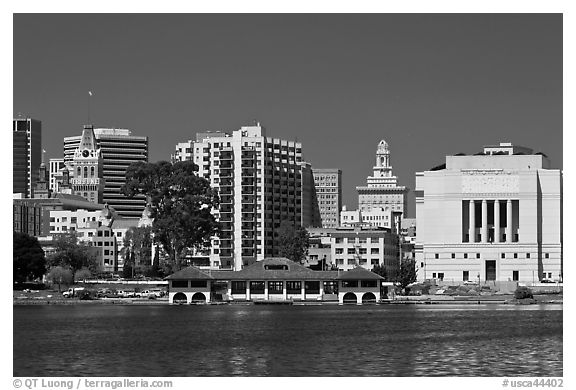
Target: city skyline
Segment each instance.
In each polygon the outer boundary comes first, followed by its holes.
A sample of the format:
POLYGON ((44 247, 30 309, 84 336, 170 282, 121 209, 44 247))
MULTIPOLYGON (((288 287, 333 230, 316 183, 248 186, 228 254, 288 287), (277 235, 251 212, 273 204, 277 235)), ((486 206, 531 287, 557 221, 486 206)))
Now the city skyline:
POLYGON ((371 173, 378 141, 385 139, 391 147, 391 164, 400 185, 410 187, 408 217, 414 216, 415 173, 443 163, 445 155, 480 152, 483 145, 511 142, 548 154, 554 168, 562 169, 562 14, 458 14, 286 15, 104 15, 14 14, 14 116, 20 112, 42 122, 46 159, 63 156, 63 137, 79 135, 89 116, 95 127, 127 128, 150 139, 150 161, 169 160, 176 144, 195 137, 195 132, 222 130, 229 132, 259 120, 272 137, 301 141, 304 160, 316 168, 342 169, 343 205, 353 210, 357 205, 356 186, 364 184, 371 173), (88 90, 93 92, 90 104, 88 90))

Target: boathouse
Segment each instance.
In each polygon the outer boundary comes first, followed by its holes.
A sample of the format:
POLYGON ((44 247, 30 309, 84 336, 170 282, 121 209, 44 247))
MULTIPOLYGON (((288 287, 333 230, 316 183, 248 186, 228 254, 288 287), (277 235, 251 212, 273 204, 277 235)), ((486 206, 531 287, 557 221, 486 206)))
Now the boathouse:
POLYGON ((239 271, 204 270, 191 266, 174 273, 166 278, 169 282, 169 303, 187 303, 225 301, 275 301, 279 302, 302 301, 337 301, 341 303, 361 303, 376 302, 386 297, 387 287, 383 287, 384 278, 372 272, 360 267, 347 271, 318 271, 312 270, 285 258, 267 258, 261 261, 254 263, 239 271))

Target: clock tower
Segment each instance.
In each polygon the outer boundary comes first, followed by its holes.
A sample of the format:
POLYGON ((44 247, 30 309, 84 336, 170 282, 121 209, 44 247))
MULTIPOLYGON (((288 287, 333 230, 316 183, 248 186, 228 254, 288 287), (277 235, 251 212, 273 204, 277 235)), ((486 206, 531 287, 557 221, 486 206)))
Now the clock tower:
POLYGON ((83 197, 89 201, 101 204, 105 182, 102 176, 102 167, 103 169, 101 149, 97 147, 96 139, 92 125, 85 125, 83 131, 81 141, 77 149, 75 150, 72 165, 72 173, 73 177, 70 181, 72 189, 72 193, 83 197))

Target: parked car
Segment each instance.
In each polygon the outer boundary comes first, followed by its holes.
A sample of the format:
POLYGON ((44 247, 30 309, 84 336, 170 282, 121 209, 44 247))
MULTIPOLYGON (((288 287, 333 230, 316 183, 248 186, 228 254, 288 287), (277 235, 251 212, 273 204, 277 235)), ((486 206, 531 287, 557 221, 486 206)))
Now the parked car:
POLYGON ((117 293, 118 296, 122 298, 126 298, 135 297, 136 295, 135 291, 133 290, 118 290, 117 293))
POLYGON ((113 290, 109 289, 100 289, 99 291, 98 289, 97 296, 99 298, 117 298, 118 296, 117 292, 113 290))
POLYGON ((165 290, 161 289, 151 289, 150 292, 152 293, 158 298, 164 297, 166 294, 165 290))

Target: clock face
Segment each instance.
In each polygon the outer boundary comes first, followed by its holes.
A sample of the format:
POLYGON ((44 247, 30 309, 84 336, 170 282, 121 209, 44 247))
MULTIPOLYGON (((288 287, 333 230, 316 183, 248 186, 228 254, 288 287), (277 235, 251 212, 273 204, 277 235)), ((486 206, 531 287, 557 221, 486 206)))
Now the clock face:
POLYGON ((91 153, 87 150, 85 150, 82 152, 82 156, 84 157, 88 157, 90 154, 91 153))

